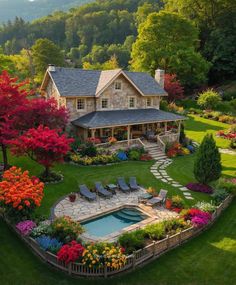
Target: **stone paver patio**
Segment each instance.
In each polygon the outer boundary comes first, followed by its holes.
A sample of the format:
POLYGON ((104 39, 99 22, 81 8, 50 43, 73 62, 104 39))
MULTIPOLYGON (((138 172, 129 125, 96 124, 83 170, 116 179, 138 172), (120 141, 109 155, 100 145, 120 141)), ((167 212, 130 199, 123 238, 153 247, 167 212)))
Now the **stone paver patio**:
MULTIPOLYGON (((68 197, 66 197, 57 203, 52 210, 53 217, 70 216, 73 220, 78 221, 84 221, 88 219, 94 218, 117 210, 125 206, 138 207, 141 211, 147 215, 146 219, 138 223, 128 227, 118 232, 113 233, 103 238, 99 238, 99 240, 106 241, 111 241, 116 239, 119 235, 125 231, 133 230, 144 226, 148 224, 169 219, 178 216, 175 212, 170 211, 163 207, 159 206, 153 208, 145 205, 138 202, 138 197, 143 194, 147 192, 145 189, 141 187, 140 190, 128 193, 124 193, 118 190, 116 191, 116 195, 114 195, 109 199, 105 199, 98 196, 96 201, 91 202, 86 200, 82 198, 78 195, 75 202, 70 202, 68 197)), ((95 241, 98 238, 90 236, 86 233, 82 236, 87 240, 95 241)))

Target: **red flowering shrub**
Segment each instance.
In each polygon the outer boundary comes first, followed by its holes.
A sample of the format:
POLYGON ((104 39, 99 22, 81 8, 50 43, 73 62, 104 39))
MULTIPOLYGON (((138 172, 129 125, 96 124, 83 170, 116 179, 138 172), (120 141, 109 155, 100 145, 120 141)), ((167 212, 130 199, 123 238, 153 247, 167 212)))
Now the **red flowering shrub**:
POLYGON ((210 194, 214 193, 213 192, 212 186, 211 188, 210 186, 199 183, 189 183, 185 186, 190 190, 196 192, 200 192, 210 194))
POLYGON ((171 145, 167 150, 167 156, 170 158, 177 156, 177 155, 181 155, 182 153, 181 144, 177 143, 175 143, 171 145))
POLYGON ((84 249, 84 247, 80 244, 75 241, 71 241, 69 244, 63 245, 60 249, 57 254, 57 257, 59 261, 63 261, 67 264, 71 262, 75 262, 78 258, 82 256, 84 249))

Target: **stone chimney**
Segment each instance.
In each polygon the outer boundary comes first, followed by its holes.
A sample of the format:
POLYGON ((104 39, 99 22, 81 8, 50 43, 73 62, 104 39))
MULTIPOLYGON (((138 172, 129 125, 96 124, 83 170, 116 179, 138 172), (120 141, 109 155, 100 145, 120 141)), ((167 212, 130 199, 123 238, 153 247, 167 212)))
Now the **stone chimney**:
POLYGON ((48 67, 48 71, 51 72, 55 72, 56 70, 55 65, 53 64, 49 64, 48 67))
POLYGON ((164 88, 164 79, 165 71, 161 69, 157 69, 156 71, 155 69, 155 79, 162 88, 164 88))

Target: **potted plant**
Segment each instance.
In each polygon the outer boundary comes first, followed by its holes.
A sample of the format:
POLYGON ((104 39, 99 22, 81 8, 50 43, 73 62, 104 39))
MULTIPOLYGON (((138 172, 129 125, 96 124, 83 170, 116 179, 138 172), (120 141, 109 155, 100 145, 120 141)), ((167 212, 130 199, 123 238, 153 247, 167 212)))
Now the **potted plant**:
POLYGON ((75 202, 76 198, 76 194, 74 193, 70 193, 68 197, 69 197, 70 202, 75 202))

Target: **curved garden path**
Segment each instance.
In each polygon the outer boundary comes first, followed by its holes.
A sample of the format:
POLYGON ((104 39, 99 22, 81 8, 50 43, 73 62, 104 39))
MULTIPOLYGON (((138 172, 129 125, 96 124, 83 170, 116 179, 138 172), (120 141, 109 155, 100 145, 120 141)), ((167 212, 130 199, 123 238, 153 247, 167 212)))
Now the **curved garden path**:
POLYGON ((174 187, 175 187, 181 191, 186 199, 190 200, 194 200, 190 192, 186 187, 182 185, 178 182, 173 179, 167 174, 166 169, 169 165, 173 162, 172 159, 167 158, 165 159, 161 159, 156 161, 154 165, 150 168, 151 173, 155 176, 155 178, 174 187))

